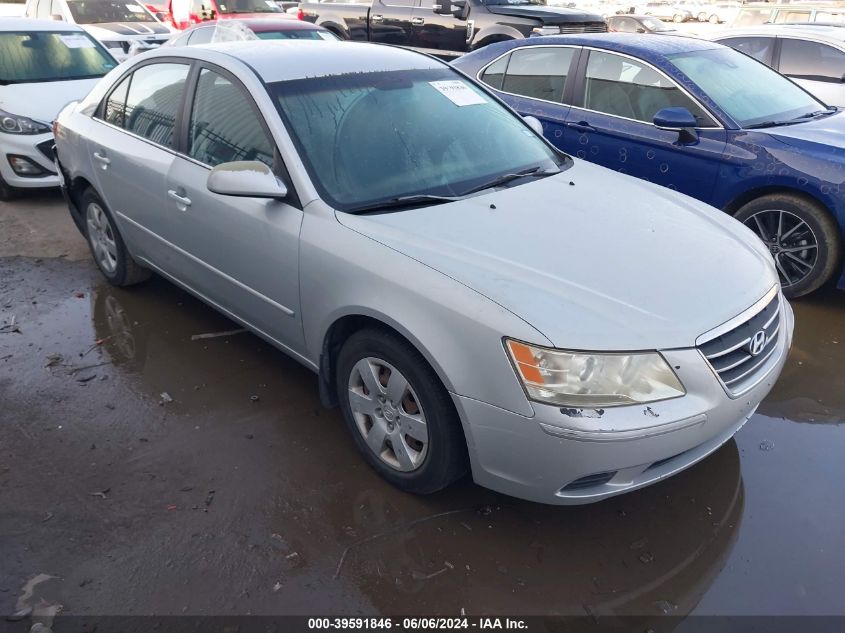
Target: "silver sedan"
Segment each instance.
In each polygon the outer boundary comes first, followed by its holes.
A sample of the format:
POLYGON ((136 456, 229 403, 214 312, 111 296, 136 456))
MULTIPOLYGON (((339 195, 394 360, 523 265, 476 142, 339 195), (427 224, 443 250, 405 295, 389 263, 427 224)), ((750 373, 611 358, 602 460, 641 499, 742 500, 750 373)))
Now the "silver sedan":
POLYGON ((553 504, 585 503, 648 485, 698 462, 725 442, 744 424, 780 374, 792 338, 793 313, 781 295, 771 256, 742 224, 688 197, 561 154, 496 97, 443 62, 406 50, 367 44, 293 41, 236 43, 147 52, 111 72, 83 102, 66 107, 57 121, 57 157, 72 215, 89 242, 97 265, 111 283, 122 286, 140 282, 155 270, 317 372, 323 403, 339 405, 354 442, 370 465, 390 482, 408 491, 430 494, 470 472, 479 484, 520 497, 553 504))

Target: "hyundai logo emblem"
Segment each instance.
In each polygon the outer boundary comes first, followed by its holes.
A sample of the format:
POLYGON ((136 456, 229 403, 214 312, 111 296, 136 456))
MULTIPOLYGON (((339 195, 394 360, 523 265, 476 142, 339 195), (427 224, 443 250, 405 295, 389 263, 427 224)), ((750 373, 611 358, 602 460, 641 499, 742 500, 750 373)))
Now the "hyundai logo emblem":
POLYGON ((765 346, 767 341, 766 331, 760 330, 752 337, 748 346, 748 350, 752 356, 756 356, 760 354, 765 346))

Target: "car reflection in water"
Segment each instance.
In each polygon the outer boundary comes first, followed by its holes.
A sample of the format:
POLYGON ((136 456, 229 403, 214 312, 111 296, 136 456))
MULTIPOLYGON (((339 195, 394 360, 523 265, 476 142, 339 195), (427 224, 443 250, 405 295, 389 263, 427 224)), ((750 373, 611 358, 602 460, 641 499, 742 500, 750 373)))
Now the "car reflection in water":
MULTIPOLYGON (((94 293, 94 330, 110 360, 133 387, 153 399, 166 390, 176 399, 174 412, 203 414, 204 429, 213 415, 227 426, 248 416, 271 416, 276 445, 282 445, 278 471, 266 473, 275 503, 249 529, 263 535, 284 526, 286 539, 298 543, 306 563, 295 573, 316 574, 322 583, 339 583, 345 593, 365 596, 379 613, 493 614, 591 615, 607 624, 624 615, 624 630, 668 631, 695 608, 725 564, 733 546, 743 516, 744 496, 737 446, 733 440, 698 465, 659 484, 589 506, 554 507, 524 502, 485 490, 467 481, 434 496, 418 497, 401 493, 358 464, 336 411, 305 423, 318 407, 312 374, 249 333, 223 339, 191 341, 192 334, 231 330, 237 326, 168 283, 154 277, 140 293, 101 285, 94 293), (270 384, 259 410, 244 396, 261 381, 270 384), (302 446, 333 456, 330 464, 303 455, 302 446)), ((574 621, 572 631, 592 623, 593 619, 574 621)), ((234 566, 246 553, 230 551, 234 566)), ((295 575, 288 578, 289 587, 298 581, 295 575)))

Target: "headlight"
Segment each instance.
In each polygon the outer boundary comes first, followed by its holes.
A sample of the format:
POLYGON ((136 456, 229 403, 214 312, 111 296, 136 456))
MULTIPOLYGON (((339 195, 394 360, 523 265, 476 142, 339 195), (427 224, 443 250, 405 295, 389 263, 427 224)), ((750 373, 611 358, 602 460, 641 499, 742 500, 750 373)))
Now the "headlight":
POLYGON ((538 347, 507 339, 506 346, 530 399, 556 405, 587 407, 601 407, 654 402, 685 395, 684 388, 671 368, 658 352, 650 352, 626 354, 608 353, 569 352, 538 347))
POLYGON ((560 34, 560 27, 556 26, 544 26, 540 27, 536 27, 532 29, 532 34, 542 36, 551 35, 555 35, 560 34))
POLYGON ((16 115, 0 110, 0 131, 11 134, 19 134, 28 135, 39 134, 50 131, 50 127, 26 117, 16 115))

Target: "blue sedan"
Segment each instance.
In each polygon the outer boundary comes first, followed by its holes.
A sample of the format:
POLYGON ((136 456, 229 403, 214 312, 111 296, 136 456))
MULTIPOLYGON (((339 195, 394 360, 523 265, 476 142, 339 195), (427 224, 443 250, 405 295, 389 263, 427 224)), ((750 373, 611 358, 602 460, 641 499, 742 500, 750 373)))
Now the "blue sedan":
POLYGON ((842 264, 842 243, 845 226, 845 113, 824 104, 786 78, 748 56, 721 45, 692 38, 614 33, 597 36, 552 36, 496 43, 458 59, 453 66, 484 83, 517 111, 540 119, 545 136, 564 152, 689 195, 728 212, 752 229, 767 245, 776 262, 784 293, 790 297, 805 295, 830 282, 845 286, 842 264))

